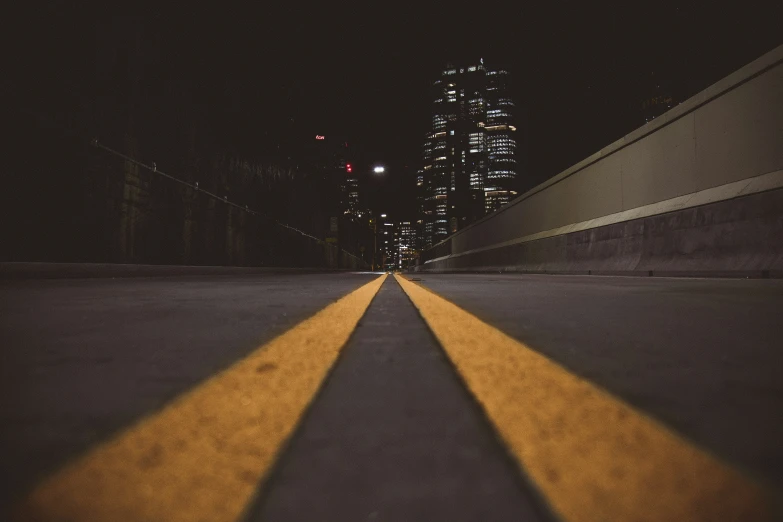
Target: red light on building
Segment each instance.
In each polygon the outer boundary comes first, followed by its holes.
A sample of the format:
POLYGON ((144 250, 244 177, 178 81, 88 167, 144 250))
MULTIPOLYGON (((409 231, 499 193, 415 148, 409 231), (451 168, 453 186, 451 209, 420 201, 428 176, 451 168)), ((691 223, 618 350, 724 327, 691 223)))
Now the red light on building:
POLYGON ((317 140, 325 140, 325 136, 321 135, 316 135, 315 138, 317 140))
POLYGON ((346 164, 346 171, 349 173, 353 172, 352 171, 352 165, 350 164, 346 164))

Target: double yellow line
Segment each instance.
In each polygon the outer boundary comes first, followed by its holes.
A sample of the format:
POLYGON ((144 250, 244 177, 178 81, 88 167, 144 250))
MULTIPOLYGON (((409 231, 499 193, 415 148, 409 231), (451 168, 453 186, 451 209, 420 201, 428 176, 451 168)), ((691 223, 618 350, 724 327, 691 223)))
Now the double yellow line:
POLYGON ((604 522, 756 521, 771 519, 765 492, 738 473, 627 404, 437 295, 397 275, 398 281, 431 329, 511 453, 555 512, 564 520, 604 522))
MULTIPOLYGON (((650 418, 442 298, 400 276, 395 276, 443 347, 462 378, 524 472, 556 514, 565 521, 749 521, 769 519, 764 492, 747 479, 650 418)), ((385 279, 385 275, 352 292, 124 432, 76 460, 40 484, 19 507, 18 520, 75 521, 192 521, 233 522, 241 517, 350 336, 385 279)))
POLYGON ((277 452, 293 431, 362 316, 385 279, 381 276, 342 298, 176 400, 159 412, 147 418, 69 465, 40 484, 24 501, 16 515, 19 520, 85 522, 195 522, 229 522, 237 520, 243 513, 275 459, 277 452))

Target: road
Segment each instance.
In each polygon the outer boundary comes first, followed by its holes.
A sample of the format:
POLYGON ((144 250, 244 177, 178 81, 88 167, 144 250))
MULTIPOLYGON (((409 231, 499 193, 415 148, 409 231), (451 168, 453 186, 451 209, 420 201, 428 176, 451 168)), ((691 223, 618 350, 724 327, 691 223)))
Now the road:
POLYGON ((365 273, 265 275, 2 281, 0 285, 0 329, 3 338, 0 465, 3 520, 13 511, 20 520, 389 520, 663 520, 667 513, 709 520, 711 505, 764 520, 758 499, 783 493, 783 428, 782 281, 568 276, 410 274, 404 278, 365 273))

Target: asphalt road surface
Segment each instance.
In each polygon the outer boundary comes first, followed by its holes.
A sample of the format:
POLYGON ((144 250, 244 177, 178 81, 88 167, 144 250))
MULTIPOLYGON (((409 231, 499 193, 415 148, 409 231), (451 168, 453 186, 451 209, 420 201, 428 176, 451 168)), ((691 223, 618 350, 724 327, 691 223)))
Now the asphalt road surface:
POLYGON ((21 493, 47 472, 171 399, 311 315, 338 298, 378 276, 372 275, 267 275, 252 277, 221 277, 54 280, 4 282, 0 291, 0 329, 3 339, 0 414, 3 428, 0 455, 4 504, 21 493))
POLYGON ((420 275, 421 283, 459 306, 652 415, 703 446, 783 488, 783 385, 783 280, 752 280, 569 276, 461 275, 420 275))
MULTIPOLYGON (((578 378, 612 404, 628 404, 648 431, 646 417, 672 432, 671 444, 704 454, 778 496, 783 490, 783 311, 783 281, 567 276, 413 274, 406 277, 441 298, 430 316, 422 299, 389 275, 381 284, 377 273, 297 274, 267 275, 2 281, 0 285, 0 330, 3 339, 0 400, 0 519, 28 498, 58 502, 57 485, 97 466, 107 459, 94 449, 128 439, 130 447, 151 444, 132 437, 170 409, 186 411, 193 394, 215 375, 233 376, 237 362, 269 353, 275 360, 255 364, 258 379, 268 379, 286 364, 286 347, 312 346, 313 363, 274 380, 258 400, 286 413, 269 428, 259 416, 260 433, 282 433, 269 463, 260 464, 239 454, 234 457, 249 488, 234 510, 219 508, 205 520, 611 520, 608 514, 574 516, 568 501, 553 496, 536 471, 537 434, 492 412, 520 400, 513 379, 499 379, 492 397, 482 390, 464 362, 472 357, 438 330, 438 306, 447 300, 487 325, 485 360, 515 354, 515 346, 494 349, 493 328, 556 364, 556 380, 578 378), (526 431, 520 448, 507 430, 526 431), (328 308, 338 300, 346 308, 328 308)), ((187 419, 163 424, 194 460, 213 461, 195 444, 188 445, 187 419)), ((88 519, 100 492, 91 491, 71 506, 79 515, 38 514, 41 519, 88 519)), ((191 484, 188 491, 207 505, 223 506, 227 502, 191 484)), ((596 437, 577 428, 569 429, 570 442, 596 437)), ((187 472, 181 467, 165 479, 166 488, 187 472)), ((141 519, 126 507, 115 519, 141 519)), ((644 505, 638 520, 658 520, 644 505)), ((613 485, 633 481, 628 477, 603 487, 610 499, 613 485)), ((458 341, 460 324, 444 324, 458 341)), ((612 420, 593 417, 589 422, 612 426, 612 420)), ((557 401, 556 387, 540 401, 557 401)), ((166 457, 156 458, 151 465, 166 468, 166 457)), ((527 372, 533 383, 543 373, 527 372)), ((171 498, 182 498, 172 485, 171 498)))

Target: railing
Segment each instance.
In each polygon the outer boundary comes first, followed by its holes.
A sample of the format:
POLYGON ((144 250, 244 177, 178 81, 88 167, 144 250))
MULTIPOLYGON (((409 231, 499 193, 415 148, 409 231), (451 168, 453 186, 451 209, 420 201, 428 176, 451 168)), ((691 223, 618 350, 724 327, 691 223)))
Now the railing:
POLYGON ((212 156, 210 164, 188 169, 186 160, 171 170, 149 159, 142 160, 134 139, 127 136, 119 143, 105 143, 97 138, 90 139, 39 114, 27 110, 17 115, 13 146, 5 165, 6 183, 0 228, 0 261, 106 262, 160 264, 364 268, 363 260, 318 236, 319 225, 328 223, 328 212, 318 201, 323 198, 315 176, 273 165, 255 166, 224 156, 212 156))

